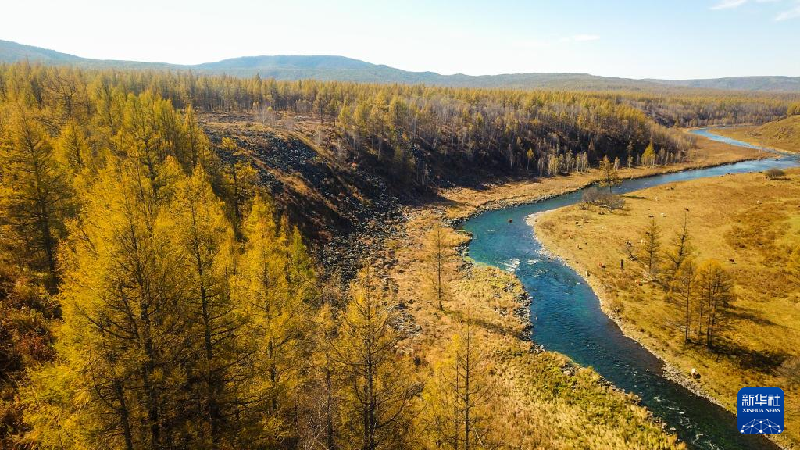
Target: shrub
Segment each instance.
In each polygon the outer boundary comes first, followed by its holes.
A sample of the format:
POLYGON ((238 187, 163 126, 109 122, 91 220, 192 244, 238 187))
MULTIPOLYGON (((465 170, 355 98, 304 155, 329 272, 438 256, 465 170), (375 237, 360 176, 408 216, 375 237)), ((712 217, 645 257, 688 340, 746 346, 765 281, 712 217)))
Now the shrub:
POLYGON ((784 171, 780 169, 770 169, 765 172, 766 177, 771 180, 783 179, 786 175, 784 171))
POLYGON ((624 201, 621 196, 612 194, 596 187, 590 187, 584 191, 582 198, 583 206, 593 205, 614 210, 624 208, 624 201))

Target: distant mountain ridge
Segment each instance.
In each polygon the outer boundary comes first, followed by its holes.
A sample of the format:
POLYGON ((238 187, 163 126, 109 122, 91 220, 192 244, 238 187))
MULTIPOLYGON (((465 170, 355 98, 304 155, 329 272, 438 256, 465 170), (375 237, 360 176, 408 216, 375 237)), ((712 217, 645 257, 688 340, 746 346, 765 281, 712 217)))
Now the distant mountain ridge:
POLYGON ((582 90, 632 90, 651 91, 692 88, 762 92, 785 92, 800 93, 800 77, 761 76, 757 77, 734 77, 710 79, 682 80, 635 79, 597 76, 586 73, 525 73, 473 76, 462 74, 444 75, 433 72, 413 72, 336 55, 275 55, 247 56, 193 65, 181 65, 162 62, 139 62, 133 61, 89 59, 48 49, 0 40, 0 62, 8 63, 25 60, 55 65, 73 65, 90 68, 149 69, 188 70, 200 73, 223 74, 239 77, 251 77, 257 74, 261 77, 282 80, 315 79, 375 83, 424 84, 457 87, 582 90))
POLYGON ((800 77, 772 76, 753 76, 751 77, 729 77, 710 79, 682 80, 664 80, 648 79, 647 81, 675 86, 689 87, 709 89, 750 91, 779 92, 800 92, 800 77))

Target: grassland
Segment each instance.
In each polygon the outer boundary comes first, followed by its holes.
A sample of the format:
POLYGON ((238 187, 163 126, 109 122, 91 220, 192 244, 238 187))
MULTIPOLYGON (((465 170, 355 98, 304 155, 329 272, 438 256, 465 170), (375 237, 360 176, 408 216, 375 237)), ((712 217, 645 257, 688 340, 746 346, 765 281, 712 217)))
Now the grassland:
POLYGON ((735 410, 736 391, 743 386, 780 386, 787 392, 786 433, 777 439, 786 446, 799 445, 800 402, 790 400, 797 397, 798 389, 790 386, 780 367, 800 355, 800 282, 792 254, 800 245, 800 171, 794 169, 785 179, 769 180, 762 174, 740 174, 655 187, 627 195, 625 209, 612 213, 572 206, 537 216, 535 227, 537 234, 547 248, 564 259, 581 273, 589 273, 588 280, 600 297, 605 311, 617 320, 625 333, 638 340, 685 375, 695 368, 701 376, 695 383, 729 410, 735 410), (687 207, 691 240, 699 260, 717 259, 733 274, 736 294, 720 345, 712 351, 699 342, 684 344, 681 305, 669 298, 661 287, 647 281, 642 265, 629 260, 626 241, 638 243, 652 215, 662 230, 662 243, 667 247, 681 225, 687 207), (620 259, 625 260, 625 269, 620 268, 620 259))
POLYGON ((772 122, 759 126, 749 126, 715 129, 716 133, 756 145, 774 148, 787 151, 796 152, 800 152, 800 116, 795 115, 779 121, 772 122))

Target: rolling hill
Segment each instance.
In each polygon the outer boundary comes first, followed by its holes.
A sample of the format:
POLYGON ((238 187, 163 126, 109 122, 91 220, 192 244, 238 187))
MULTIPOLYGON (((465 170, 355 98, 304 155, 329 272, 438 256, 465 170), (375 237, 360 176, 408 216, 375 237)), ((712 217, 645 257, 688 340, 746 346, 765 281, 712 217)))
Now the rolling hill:
POLYGON ((105 68, 191 70, 199 73, 224 74, 239 77, 249 77, 256 76, 281 80, 315 79, 375 83, 421 84, 460 87, 531 89, 662 91, 666 90, 707 89, 767 92, 789 92, 800 93, 800 77, 739 77, 697 80, 676 80, 636 79, 598 76, 585 73, 523 73, 475 76, 462 74, 444 75, 433 72, 413 72, 336 55, 274 55, 248 56, 192 65, 180 65, 163 62, 147 62, 89 59, 48 49, 0 40, 0 62, 8 63, 26 60, 55 65, 67 64, 91 68, 105 68))
POLYGON ((794 152, 800 152, 800 115, 794 115, 782 120, 771 122, 758 126, 751 126, 727 128, 722 128, 718 130, 719 133, 730 137, 752 143, 758 145, 794 152))

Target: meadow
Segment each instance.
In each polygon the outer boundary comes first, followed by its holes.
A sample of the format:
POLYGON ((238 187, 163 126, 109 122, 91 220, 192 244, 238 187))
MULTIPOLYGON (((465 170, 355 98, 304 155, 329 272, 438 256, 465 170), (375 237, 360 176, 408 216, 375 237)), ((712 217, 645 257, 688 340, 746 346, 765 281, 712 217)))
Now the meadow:
MULTIPOLYGON (((797 260, 800 239, 800 171, 793 170, 773 180, 762 173, 732 175, 666 185, 635 192, 624 196, 625 208, 613 211, 585 205, 574 205, 538 216, 533 227, 543 244, 586 277, 601 300, 604 310, 619 323, 625 333, 638 340, 666 361, 683 376, 683 381, 692 384, 730 410, 735 411, 736 393, 741 386, 780 386, 791 399, 797 391, 798 343, 800 339, 800 283, 797 260), (690 298, 689 329, 686 333, 687 314, 679 282, 680 274, 671 275, 668 268, 675 256, 685 220, 688 233, 687 259, 700 268, 714 261, 733 279, 733 296, 716 320, 716 340, 709 346, 704 337, 697 298, 690 298), (645 257, 647 234, 654 222, 658 231, 657 272, 649 270, 645 257)), ((786 433, 777 439, 785 445, 797 445, 800 437, 793 426, 800 418, 800 403, 790 401, 787 405, 786 433)), ((696 285, 694 295, 701 296, 701 287, 696 285)))

